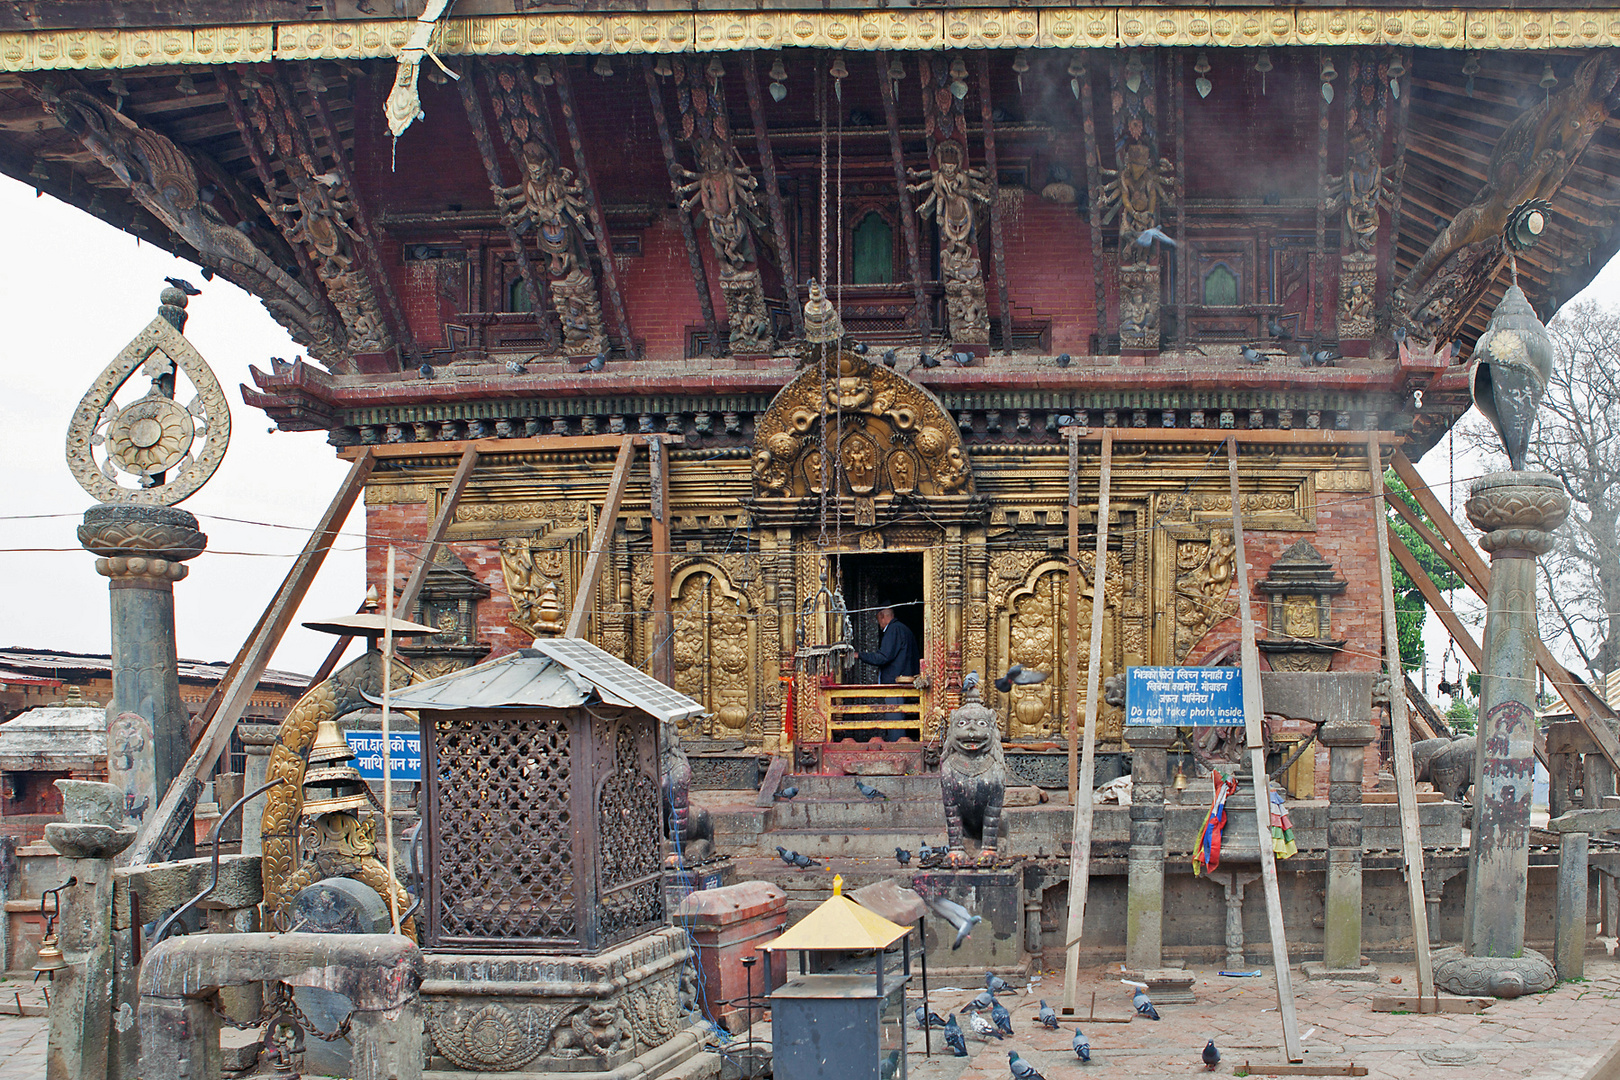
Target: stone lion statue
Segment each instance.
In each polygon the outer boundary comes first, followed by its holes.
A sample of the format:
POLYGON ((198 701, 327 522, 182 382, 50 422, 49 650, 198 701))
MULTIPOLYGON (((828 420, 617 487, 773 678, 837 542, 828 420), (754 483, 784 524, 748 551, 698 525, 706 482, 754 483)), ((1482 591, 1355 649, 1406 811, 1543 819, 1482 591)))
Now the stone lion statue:
POLYGON ((976 683, 966 688, 964 703, 949 715, 940 764, 950 861, 954 866, 968 859, 963 844, 964 833, 979 844, 979 864, 994 864, 1007 776, 996 713, 980 701, 976 683))

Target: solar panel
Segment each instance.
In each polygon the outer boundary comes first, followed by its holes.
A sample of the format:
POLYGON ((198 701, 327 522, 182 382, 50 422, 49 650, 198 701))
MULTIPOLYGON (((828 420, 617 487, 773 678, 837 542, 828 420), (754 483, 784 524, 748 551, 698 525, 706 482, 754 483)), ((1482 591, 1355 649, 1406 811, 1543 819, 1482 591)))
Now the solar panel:
POLYGON ((702 713, 705 708, 693 699, 670 688, 586 640, 570 638, 543 638, 535 640, 534 648, 613 693, 666 722, 684 721, 702 713))

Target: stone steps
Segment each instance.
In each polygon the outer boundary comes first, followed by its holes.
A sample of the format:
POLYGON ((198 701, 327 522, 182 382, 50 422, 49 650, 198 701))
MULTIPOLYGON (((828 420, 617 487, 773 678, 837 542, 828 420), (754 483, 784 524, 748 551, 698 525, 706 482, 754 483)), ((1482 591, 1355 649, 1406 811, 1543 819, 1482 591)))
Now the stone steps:
MULTIPOLYGON (((823 774, 801 774, 784 776, 781 787, 797 787, 799 794, 792 802, 803 800, 852 800, 864 803, 868 801, 857 792, 854 777, 823 774)), ((862 780, 871 787, 884 793, 892 801, 931 800, 939 802, 941 789, 940 777, 936 774, 897 776, 880 776, 862 780)), ((885 800, 874 799, 870 802, 880 803, 885 800)))
POLYGON ((777 845, 817 858, 886 858, 892 863, 896 846, 914 851, 924 842, 934 847, 945 843, 945 829, 942 821, 937 827, 898 827, 879 830, 831 832, 820 829, 775 829, 763 835, 759 842, 760 855, 772 852, 777 845))
POLYGON ((790 802, 778 803, 772 810, 769 822, 770 830, 881 831, 895 829, 936 828, 943 832, 945 822, 942 801, 937 791, 932 799, 901 799, 877 800, 817 799, 801 796, 790 802))

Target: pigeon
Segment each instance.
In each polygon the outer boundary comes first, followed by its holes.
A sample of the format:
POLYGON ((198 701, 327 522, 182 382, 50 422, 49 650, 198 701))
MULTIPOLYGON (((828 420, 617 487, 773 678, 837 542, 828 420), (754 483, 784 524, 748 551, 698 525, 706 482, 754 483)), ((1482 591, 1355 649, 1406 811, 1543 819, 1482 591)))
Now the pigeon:
POLYGON ((1009 1011, 999 1002, 993 1002, 991 1009, 991 1018, 998 1030, 1009 1035, 1014 1033, 1011 1022, 1009 1011))
POLYGON ((1320 367, 1329 367, 1336 366, 1336 362, 1343 357, 1342 352, 1336 349, 1320 349, 1313 354, 1313 365, 1320 367))
POLYGON ((1071 414, 1062 414, 1057 419, 1057 427, 1062 428, 1072 427, 1078 424, 1077 418, 1071 414))
POLYGON ((521 375, 526 374, 528 370, 525 364, 519 362, 514 360, 509 360, 505 362, 505 369, 508 374, 515 375, 521 375))
POLYGON ((1137 234, 1136 243, 1143 247, 1149 247, 1156 241, 1173 248, 1179 246, 1176 241, 1154 225, 1137 234))
POLYGON ((193 296, 200 295, 201 290, 193 286, 186 280, 174 277, 165 277, 165 281, 171 286, 179 290, 188 296, 193 296))
POLYGON ((913 855, 910 851, 896 846, 895 851, 895 856, 897 861, 900 866, 908 866, 913 855))
POLYGON ((800 869, 811 869, 819 865, 815 860, 801 853, 796 853, 793 860, 793 865, 800 869))
POLYGON ((1057 1030, 1059 1025, 1055 1011, 1048 1006, 1044 999, 1041 999, 1039 1004, 1038 1019, 1042 1026, 1049 1030, 1057 1030))
POLYGON ((897 1074, 899 1069, 901 1049, 897 1048, 890 1052, 882 1063, 880 1070, 880 1080, 892 1080, 897 1074))
POLYGON ((273 356, 270 358, 272 374, 280 375, 289 373, 294 366, 283 358, 273 356))
POLYGON ((924 860, 930 857, 934 854, 934 849, 926 843, 922 843, 917 850, 917 856, 920 860, 924 860))
POLYGON ((1144 990, 1139 987, 1135 991, 1133 1002, 1135 1012, 1143 1017, 1156 1021, 1162 1018, 1144 990))
POLYGON ((880 799, 888 801, 888 796, 881 791, 864 783, 858 776, 854 780, 857 791, 868 800, 880 799))
POLYGON ((1212 1039, 1207 1041, 1202 1053, 1202 1059, 1208 1071, 1214 1071, 1219 1063, 1221 1056, 1212 1039))
POLYGON ((851 350, 858 355, 864 355, 868 353, 869 347, 866 343, 859 341, 854 341, 851 346, 851 350))
POLYGON ((790 801, 798 795, 799 789, 795 786, 790 785, 781 789, 774 797, 779 801, 790 801))
POLYGON ((955 1057, 964 1057, 968 1056, 964 1037, 954 1013, 947 1021, 944 1028, 944 1036, 947 1044, 952 1050, 955 1057))
POLYGON ((1089 1063, 1091 1055, 1091 1047, 1089 1041, 1077 1026, 1073 1031, 1072 1044, 1073 1051, 1082 1063, 1089 1063))
POLYGON ((1003 693, 1009 693, 1014 685, 1030 685, 1045 681, 1048 677, 1047 673, 1025 669, 1021 664, 1014 663, 1003 676, 996 679, 994 683, 997 690, 1003 693))
POLYGON ((962 684, 962 691, 965 693, 978 687, 980 680, 979 672, 974 671, 967 674, 964 678, 962 684))
POLYGON ((966 367, 971 366, 974 358, 973 353, 966 351, 957 351, 950 354, 952 360, 958 367, 966 367))
POLYGON ((785 864, 793 865, 797 857, 797 853, 778 845, 776 848, 780 858, 785 864))
POLYGON ((1056 365, 1060 368, 1068 368, 1072 362, 1072 358, 1070 354, 1066 353, 1061 353, 1056 358, 1056 365))
POLYGON ((925 1012, 923 1005, 918 1005, 914 1012, 919 1030, 924 1027, 948 1028, 948 1023, 935 1012, 931 1011, 925 1012))
POLYGON ((1032 1066, 1019 1056, 1018 1051, 1009 1051, 1009 1069, 1012 1076, 1017 1080, 1046 1080, 1043 1076, 1032 1066))
POLYGON ((425 380, 431 380, 435 378, 435 371, 431 364, 424 361, 418 369, 418 373, 421 378, 425 380))
POLYGON ((1252 365, 1257 365, 1265 362, 1266 357, 1248 345, 1246 344, 1240 347, 1240 353, 1244 361, 1252 365))
POLYGON ((994 1003, 993 997, 989 989, 979 993, 974 999, 962 1006, 963 1012, 977 1012, 990 1009, 994 1003))
POLYGON ((1301 343, 1298 360, 1301 367, 1308 368, 1312 366, 1313 362, 1313 354, 1308 344, 1301 343))
POLYGON ((604 350, 597 354, 583 366, 579 369, 581 373, 585 373, 600 372, 604 368, 608 358, 608 352, 604 350))
POLYGON ((917 365, 927 369, 937 368, 941 361, 936 357, 930 355, 925 347, 919 353, 917 365))
POLYGON ((1281 323, 1275 316, 1268 317, 1267 325, 1268 331, 1273 338, 1286 341, 1293 339, 1293 334, 1285 327, 1281 323))
POLYGON ((1393 340, 1399 345, 1405 343, 1408 338, 1408 331, 1403 327, 1396 327, 1392 333, 1393 340))
POLYGON ((993 1038, 1000 1040, 1005 1038, 1004 1034, 994 1025, 976 1012, 969 1014, 970 1026, 977 1035, 986 1040, 993 1038))
POLYGON ((882 355, 882 360, 885 366, 892 369, 896 367, 898 360, 898 355, 896 349, 890 348, 885 351, 882 355))
POLYGON ((992 994, 1013 993, 1013 988, 1004 980, 987 971, 985 975, 985 981, 986 989, 992 994))
POLYGON ((962 906, 944 898, 931 898, 928 902, 930 909, 957 929, 957 934, 951 949, 959 949, 963 942, 967 940, 973 927, 982 921, 982 916, 970 913, 962 906))

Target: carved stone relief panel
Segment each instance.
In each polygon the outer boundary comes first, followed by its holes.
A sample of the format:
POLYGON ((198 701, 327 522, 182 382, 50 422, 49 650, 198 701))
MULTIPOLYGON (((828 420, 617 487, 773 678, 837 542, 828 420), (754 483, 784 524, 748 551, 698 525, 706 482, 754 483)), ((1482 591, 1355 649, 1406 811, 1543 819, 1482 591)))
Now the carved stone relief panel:
MULTIPOLYGON (((696 718, 680 728, 683 739, 706 735, 717 739, 760 738, 766 733, 761 707, 766 674, 760 629, 763 590, 757 578, 741 584, 736 581, 742 569, 742 555, 724 555, 683 562, 672 571, 671 600, 675 640, 673 658, 675 689, 706 705, 711 718, 696 718)), ((636 557, 635 610, 651 610, 650 556, 636 557)), ((651 656, 653 629, 649 620, 644 625, 639 655, 651 656)))
POLYGON ((1231 533, 1213 530, 1201 537, 1196 534, 1174 538, 1174 594, 1173 663, 1179 664, 1185 661, 1194 648, 1217 622, 1238 615, 1237 601, 1228 598, 1233 587, 1236 549, 1231 533))
MULTIPOLYGON (((511 612, 507 619, 515 628, 536 636, 560 634, 566 625, 589 536, 591 507, 583 501, 556 500, 539 502, 477 503, 457 507, 456 521, 493 522, 522 521, 526 531, 499 540, 503 576, 511 612)), ((607 574, 598 587, 600 596, 612 596, 607 574)))

